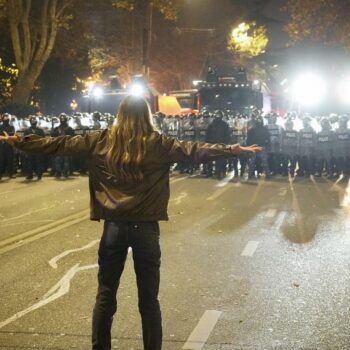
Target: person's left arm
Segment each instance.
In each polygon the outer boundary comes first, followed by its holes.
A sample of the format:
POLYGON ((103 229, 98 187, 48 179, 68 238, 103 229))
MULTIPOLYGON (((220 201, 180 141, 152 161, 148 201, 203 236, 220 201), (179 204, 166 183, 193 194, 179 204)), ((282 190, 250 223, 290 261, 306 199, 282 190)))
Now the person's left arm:
POLYGON ((86 155, 91 153, 100 137, 101 131, 97 131, 83 136, 70 136, 48 137, 44 137, 36 135, 30 135, 23 137, 6 135, 4 136, 0 136, 0 140, 8 142, 21 151, 32 154, 55 155, 72 155, 79 154, 86 155))

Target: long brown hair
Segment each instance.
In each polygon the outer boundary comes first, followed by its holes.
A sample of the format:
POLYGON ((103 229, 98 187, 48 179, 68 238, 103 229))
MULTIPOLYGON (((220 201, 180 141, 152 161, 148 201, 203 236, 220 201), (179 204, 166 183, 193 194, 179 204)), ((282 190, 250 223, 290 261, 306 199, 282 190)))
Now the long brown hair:
POLYGON ((124 99, 120 105, 116 120, 111 129, 109 136, 108 150, 106 156, 107 165, 109 170, 116 175, 119 180, 130 180, 140 182, 143 178, 143 174, 140 168, 140 164, 144 158, 146 150, 146 140, 155 129, 152 123, 151 113, 148 103, 142 98, 130 95, 124 99))

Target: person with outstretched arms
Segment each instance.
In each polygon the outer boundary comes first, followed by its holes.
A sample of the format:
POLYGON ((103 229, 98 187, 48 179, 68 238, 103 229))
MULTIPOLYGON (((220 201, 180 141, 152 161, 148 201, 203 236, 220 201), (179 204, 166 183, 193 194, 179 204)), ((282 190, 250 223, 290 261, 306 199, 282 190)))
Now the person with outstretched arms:
POLYGON ((256 145, 245 147, 238 145, 212 144, 201 142, 183 141, 160 134, 153 126, 149 106, 144 99, 128 95, 121 103, 116 120, 110 130, 94 131, 83 136, 64 136, 44 138, 34 135, 23 137, 5 135, 0 137, 0 141, 6 141, 22 151, 33 154, 54 155, 78 155, 85 156, 88 162, 90 198, 91 220, 104 220, 104 227, 98 253, 98 288, 92 323, 92 350, 105 350, 111 348, 111 329, 113 317, 117 308, 116 295, 128 252, 128 247, 132 248, 138 290, 139 306, 142 322, 144 350, 160 350, 162 345, 162 336, 161 313, 158 298, 160 271, 159 221, 168 219, 167 208, 170 194, 169 183, 170 166, 176 162, 196 162, 200 163, 222 159, 226 159, 243 152, 258 152, 262 149, 256 145))

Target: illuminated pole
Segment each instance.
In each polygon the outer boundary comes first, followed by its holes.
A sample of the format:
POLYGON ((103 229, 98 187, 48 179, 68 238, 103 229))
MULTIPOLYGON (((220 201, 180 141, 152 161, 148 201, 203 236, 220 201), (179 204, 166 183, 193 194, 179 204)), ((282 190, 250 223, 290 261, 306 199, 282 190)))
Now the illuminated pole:
POLYGON ((143 33, 143 63, 142 61, 143 69, 143 75, 147 78, 145 79, 149 80, 150 72, 150 52, 152 41, 152 37, 153 15, 153 3, 150 1, 146 1, 145 4, 145 12, 144 10, 145 15, 143 33))

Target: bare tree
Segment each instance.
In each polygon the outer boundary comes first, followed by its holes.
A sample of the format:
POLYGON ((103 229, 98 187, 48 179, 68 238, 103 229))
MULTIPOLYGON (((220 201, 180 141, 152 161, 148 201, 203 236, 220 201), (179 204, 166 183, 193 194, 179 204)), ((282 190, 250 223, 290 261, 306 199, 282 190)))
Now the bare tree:
POLYGON ((19 70, 18 79, 12 95, 12 102, 23 104, 27 103, 35 83, 38 78, 54 47, 57 34, 60 28, 67 26, 67 22, 70 18, 66 11, 70 4, 70 0, 4 0, 2 9, 8 22, 16 64, 19 70))

